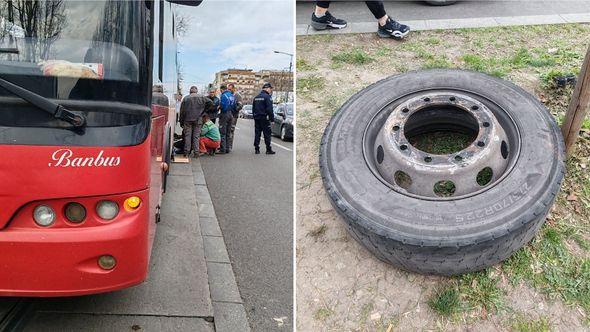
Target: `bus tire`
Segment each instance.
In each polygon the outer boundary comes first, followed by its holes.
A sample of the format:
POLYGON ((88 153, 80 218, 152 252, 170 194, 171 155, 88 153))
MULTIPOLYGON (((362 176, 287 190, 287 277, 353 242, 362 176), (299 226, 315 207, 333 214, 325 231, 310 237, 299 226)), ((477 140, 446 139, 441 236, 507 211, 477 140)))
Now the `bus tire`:
POLYGON ((510 82, 483 74, 470 71, 444 69, 412 72, 387 78, 368 87, 351 97, 332 118, 325 130, 320 144, 319 163, 324 186, 332 205, 342 218, 350 235, 378 258, 402 269, 424 274, 455 275, 484 269, 505 259, 532 239, 543 224, 557 194, 564 175, 564 144, 560 129, 546 108, 533 96, 510 82), (411 98, 420 101, 424 93, 437 92, 466 94, 489 108, 512 139, 505 158, 510 164, 504 173, 486 187, 472 193, 455 197, 434 198, 411 194, 377 176, 376 163, 383 160, 382 149, 372 147, 373 133, 381 119, 395 115, 397 109, 406 112, 411 98))

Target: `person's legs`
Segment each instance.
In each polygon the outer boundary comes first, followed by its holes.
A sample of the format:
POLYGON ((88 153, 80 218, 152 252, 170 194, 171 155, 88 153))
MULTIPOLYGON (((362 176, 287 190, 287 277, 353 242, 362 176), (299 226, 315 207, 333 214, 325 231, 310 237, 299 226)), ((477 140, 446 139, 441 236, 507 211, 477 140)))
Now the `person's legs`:
POLYGON ((200 137, 201 123, 197 122, 195 122, 193 126, 192 146, 193 153, 195 157, 198 157, 199 155, 200 137))
POLYGON ((365 1, 366 5, 374 16, 378 21, 378 30, 377 32, 380 37, 384 37, 393 38, 399 39, 405 37, 410 31, 410 27, 406 25, 400 23, 390 18, 387 14, 384 7, 383 1, 365 1))
POLYGON ((328 10, 331 1, 316 1, 316 6, 311 18, 311 25, 314 29, 319 30, 323 30, 328 28, 339 29, 345 28, 347 25, 347 21, 332 16, 328 10))
POLYGON ((255 133, 254 142, 255 152, 259 154, 260 138, 262 131, 263 128, 261 124, 262 119, 256 119, 254 120, 255 124, 255 133))
POLYGON ((386 13, 384 6, 383 1, 365 1, 366 4, 369 9, 376 19, 379 20, 381 25, 385 25, 386 18, 382 23, 381 20, 382 19, 387 16, 386 13))
POLYGON ((220 114, 219 121, 219 128, 221 137, 220 150, 221 153, 225 153, 227 148, 228 138, 229 131, 231 126, 231 122, 230 120, 229 124, 227 120, 231 119, 231 115, 228 111, 227 113, 224 113, 220 114), (226 116, 229 114, 230 117, 226 116))
POLYGON ((219 141, 214 141, 207 137, 201 137, 200 141, 199 142, 199 150, 201 153, 205 153, 211 150, 217 149, 219 146, 219 141))
POLYGON ((232 116, 232 118, 229 136, 228 145, 229 150, 233 150, 233 146, 234 134, 238 119, 238 117, 234 116, 232 116))
POLYGON ((262 125, 263 126, 262 130, 263 130, 265 144, 266 146, 266 153, 269 154, 274 154, 274 151, 272 150, 271 143, 271 130, 270 121, 269 121, 265 119, 262 121, 264 121, 262 125))
POLYGON ((187 157, 189 155, 191 150, 192 131, 192 127, 189 122, 185 122, 184 124, 183 122, 184 145, 184 153, 187 157))

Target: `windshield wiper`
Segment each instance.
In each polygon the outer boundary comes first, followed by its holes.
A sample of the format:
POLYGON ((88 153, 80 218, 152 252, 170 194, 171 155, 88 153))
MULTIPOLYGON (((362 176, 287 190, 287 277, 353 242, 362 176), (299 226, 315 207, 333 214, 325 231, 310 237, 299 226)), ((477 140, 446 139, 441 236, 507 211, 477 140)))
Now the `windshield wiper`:
POLYGON ((19 54, 19 50, 16 48, 0 48, 0 53, 13 54, 19 54))
POLYGON ((17 96, 20 97, 31 104, 61 120, 68 122, 77 128, 84 127, 86 124, 86 118, 82 115, 78 115, 67 109, 63 106, 33 92, 0 78, 0 86, 17 96))

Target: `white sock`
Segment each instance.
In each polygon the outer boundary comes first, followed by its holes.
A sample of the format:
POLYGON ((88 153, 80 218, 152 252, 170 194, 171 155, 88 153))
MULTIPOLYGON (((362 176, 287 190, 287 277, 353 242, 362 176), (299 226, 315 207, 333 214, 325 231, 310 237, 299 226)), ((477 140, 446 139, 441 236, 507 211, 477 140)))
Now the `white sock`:
POLYGON ((324 15, 325 17, 325 12, 319 15, 318 16, 317 12, 315 12, 315 16, 319 18, 323 17, 324 15))

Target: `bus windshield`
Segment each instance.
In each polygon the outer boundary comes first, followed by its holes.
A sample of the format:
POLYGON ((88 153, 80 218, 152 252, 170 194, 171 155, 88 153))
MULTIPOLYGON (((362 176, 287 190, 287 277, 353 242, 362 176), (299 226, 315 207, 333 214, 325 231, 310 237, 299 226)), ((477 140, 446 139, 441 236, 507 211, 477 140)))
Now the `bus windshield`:
MULTIPOLYGON (((46 1, 42 0, 32 1, 0 0, 0 77, 48 98, 63 100, 115 101, 149 105, 145 86, 148 79, 141 69, 147 66, 149 43, 149 32, 146 1, 70 1, 60 0, 46 1)), ((0 96, 11 96, 8 92, 0 89, 0 96)))

